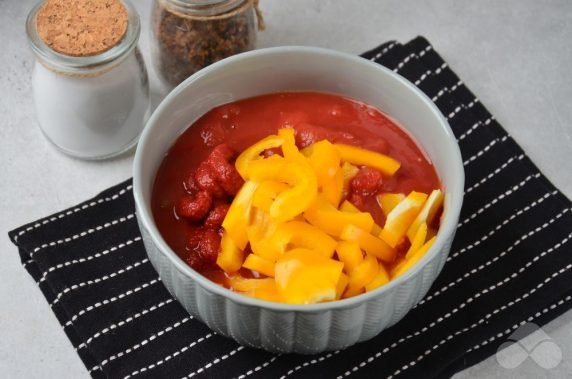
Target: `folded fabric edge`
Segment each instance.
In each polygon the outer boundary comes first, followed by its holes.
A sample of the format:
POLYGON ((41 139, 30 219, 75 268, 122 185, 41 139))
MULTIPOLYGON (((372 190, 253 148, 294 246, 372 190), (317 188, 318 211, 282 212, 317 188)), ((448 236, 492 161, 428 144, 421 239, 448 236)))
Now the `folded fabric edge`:
POLYGON ((401 45, 401 44, 394 40, 390 40, 376 47, 361 54, 359 55, 363 58, 370 60, 375 60, 377 55, 381 55, 386 51, 389 46, 396 45, 401 45))

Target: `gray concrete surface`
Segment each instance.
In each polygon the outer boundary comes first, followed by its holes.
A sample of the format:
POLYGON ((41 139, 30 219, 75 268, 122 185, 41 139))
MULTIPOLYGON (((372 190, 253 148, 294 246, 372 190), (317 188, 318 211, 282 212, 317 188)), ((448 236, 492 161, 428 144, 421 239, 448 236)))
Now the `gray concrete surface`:
MULTIPOLYGON (((408 0, 260 0, 269 27, 259 38, 259 47, 295 44, 327 47, 357 54, 390 39, 405 41, 419 34, 426 36, 468 85, 545 173, 568 197, 572 197, 572 171, 569 164, 572 154, 572 0, 480 0, 434 0, 430 1, 408 0)), ((36 123, 30 85, 33 57, 26 44, 23 21, 35 0, 0 0, 0 38, 2 45, 0 56, 0 192, 0 279, 0 376, 7 378, 87 378, 88 374, 61 329, 36 285, 20 265, 16 249, 8 240, 6 232, 22 224, 72 205, 130 176, 132 156, 106 162, 92 163, 73 160, 58 153, 41 135, 36 123)), ((529 359, 515 369, 505 369, 492 357, 461 373, 457 377, 549 378, 572 377, 572 312, 568 312, 543 328, 562 352, 563 360, 554 369, 544 369, 529 359)), ((149 0, 136 0, 143 22, 142 51, 148 59, 149 0)))

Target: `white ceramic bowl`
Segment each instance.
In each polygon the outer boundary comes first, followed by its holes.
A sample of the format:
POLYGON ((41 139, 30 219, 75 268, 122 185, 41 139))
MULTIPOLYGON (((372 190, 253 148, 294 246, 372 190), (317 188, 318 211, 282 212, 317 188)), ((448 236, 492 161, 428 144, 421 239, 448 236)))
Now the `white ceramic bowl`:
POLYGON ((368 340, 400 320, 426 293, 442 268, 449 252, 456 228, 462 203, 464 180, 463 166, 458 146, 445 118, 431 101, 411 83, 388 69, 359 57, 325 49, 302 47, 281 47, 252 51, 223 60, 200 71, 181 84, 165 98, 148 121, 140 140, 134 162, 134 192, 138 221, 149 258, 170 293, 195 317, 203 321, 215 332, 232 338, 244 345, 280 352, 314 353, 345 348, 358 342, 368 340), (375 106, 395 119, 411 134, 433 161, 445 191, 444 215, 436 241, 422 260, 405 274, 381 288, 353 298, 332 302, 307 305, 293 305, 267 302, 234 293, 210 281, 192 269, 169 248, 156 227, 150 207, 152 188, 157 170, 164 156, 180 134, 206 112, 219 105, 263 94, 293 90, 327 92, 350 97, 375 106))

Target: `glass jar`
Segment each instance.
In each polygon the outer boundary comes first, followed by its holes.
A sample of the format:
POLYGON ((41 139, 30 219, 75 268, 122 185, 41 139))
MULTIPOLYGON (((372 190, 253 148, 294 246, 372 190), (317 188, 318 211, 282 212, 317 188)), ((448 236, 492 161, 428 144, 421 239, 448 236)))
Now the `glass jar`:
POLYGON ((143 59, 137 47, 140 30, 140 20, 135 8, 128 1, 116 1, 124 7, 127 25, 123 35, 116 43, 100 53, 85 56, 67 55, 51 48, 39 33, 38 15, 46 2, 42 2, 33 8, 27 18, 27 33, 29 42, 36 58, 32 79, 33 95, 40 127, 46 138, 66 154, 82 159, 94 160, 107 158, 118 155, 132 148, 136 143, 150 112, 149 87, 147 73, 143 59))
POLYGON ((258 19, 258 29, 263 31, 264 23, 258 8, 258 0, 153 0, 152 19, 152 52, 157 73, 168 91, 191 75, 205 66, 232 55, 253 49, 256 43, 255 14, 258 19))

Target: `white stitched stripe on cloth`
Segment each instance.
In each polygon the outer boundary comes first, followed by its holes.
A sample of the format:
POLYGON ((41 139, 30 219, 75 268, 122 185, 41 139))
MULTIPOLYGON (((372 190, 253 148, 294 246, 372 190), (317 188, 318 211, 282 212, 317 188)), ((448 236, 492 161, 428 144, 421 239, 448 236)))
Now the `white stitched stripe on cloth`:
POLYGON ((152 335, 146 338, 130 347, 103 360, 99 366, 102 367, 113 361, 142 347, 154 340, 184 324, 193 318, 189 316, 182 319, 152 335))
POLYGON ((71 260, 58 264, 54 266, 50 267, 42 273, 42 276, 38 282, 41 283, 45 281, 49 273, 59 269, 73 265, 90 261, 94 259, 102 257, 112 252, 116 251, 132 244, 136 242, 141 241, 142 238, 139 236, 112 247, 96 254, 71 260))
POLYGON ((97 200, 72 209, 55 215, 47 219, 37 223, 19 232, 15 239, 17 242, 19 237, 30 231, 47 224, 75 213, 79 212, 83 210, 105 202, 109 202, 118 198, 122 195, 129 192, 132 188, 132 185, 130 184, 115 194, 110 197, 101 198, 97 200))
POLYGON ((80 288, 95 284, 114 278, 118 276, 142 265, 150 261, 146 258, 142 260, 129 265, 122 268, 114 272, 92 280, 88 280, 71 286, 66 288, 62 291, 57 294, 55 299, 50 305, 51 307, 58 303, 63 295, 80 288))
MULTIPOLYGON (((448 336, 435 345, 424 353, 423 357, 428 355, 447 342, 461 334, 465 333, 484 323, 494 315, 507 309, 533 294, 554 278, 572 268, 571 263, 543 280, 536 286, 529 291, 514 299, 508 303, 490 312, 482 318, 468 327, 463 328, 448 336)), ((497 283, 469 298, 463 303, 446 314, 442 317, 438 318, 436 322, 431 323, 430 325, 413 334, 401 339, 397 342, 379 352, 374 355, 376 359, 399 344, 399 341, 405 341, 413 336, 423 333, 435 325, 441 322, 477 298, 484 294, 501 286, 510 280, 512 276, 497 283)), ((350 370, 356 372, 355 367, 362 368, 369 362, 365 360, 350 370)), ((347 376, 352 372, 346 371, 343 376, 347 376)), ((392 375, 400 374, 398 371, 392 375)))
POLYGON ((115 324, 112 324, 104 328, 97 332, 92 336, 88 338, 85 342, 79 345, 76 350, 84 348, 94 340, 107 333, 131 322, 137 319, 162 307, 175 301, 173 297, 168 299, 143 310, 132 315, 120 321, 115 324))
POLYGON ((109 304, 138 292, 155 284, 160 282, 160 278, 156 278, 152 280, 134 288, 127 291, 117 296, 114 296, 110 298, 99 301, 92 305, 91 305, 72 316, 68 322, 63 326, 66 327, 71 326, 76 319, 89 312, 102 306, 109 304))
POLYGON ((124 379, 127 379, 133 376, 137 375, 154 368, 159 366, 167 362, 171 359, 185 352, 190 349, 196 345, 213 336, 213 333, 209 333, 204 336, 199 338, 195 341, 188 345, 180 349, 175 352, 170 354, 154 363, 150 365, 134 371, 130 374, 124 377, 124 379))
POLYGON ((123 223, 132 219, 136 216, 133 212, 125 216, 88 229, 77 234, 54 241, 47 243, 45 243, 33 249, 30 255, 30 258, 33 258, 34 254, 48 247, 50 247, 64 244, 71 241, 76 240, 83 237, 93 233, 110 227, 116 225, 123 223))

